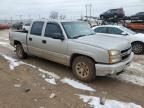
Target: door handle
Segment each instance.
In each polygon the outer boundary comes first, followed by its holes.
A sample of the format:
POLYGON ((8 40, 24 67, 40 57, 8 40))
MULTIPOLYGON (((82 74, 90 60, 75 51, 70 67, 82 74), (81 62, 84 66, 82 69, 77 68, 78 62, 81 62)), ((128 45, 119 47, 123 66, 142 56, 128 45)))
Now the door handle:
POLYGON ((45 44, 47 43, 46 40, 42 40, 42 43, 45 44))
POLYGON ((32 41, 32 38, 29 38, 29 41, 32 41))

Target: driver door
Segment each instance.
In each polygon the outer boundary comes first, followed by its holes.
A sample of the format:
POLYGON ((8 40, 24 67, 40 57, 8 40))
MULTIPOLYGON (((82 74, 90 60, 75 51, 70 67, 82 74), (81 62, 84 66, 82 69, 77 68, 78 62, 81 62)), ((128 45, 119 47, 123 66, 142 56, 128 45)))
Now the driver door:
POLYGON ((63 32, 62 34, 62 30, 59 24, 58 23, 48 22, 46 25, 44 33, 42 37, 41 49, 43 50, 43 57, 49 60, 54 61, 58 63, 65 64, 67 64, 66 58, 67 58, 66 54, 67 50, 67 41, 64 37, 63 32))

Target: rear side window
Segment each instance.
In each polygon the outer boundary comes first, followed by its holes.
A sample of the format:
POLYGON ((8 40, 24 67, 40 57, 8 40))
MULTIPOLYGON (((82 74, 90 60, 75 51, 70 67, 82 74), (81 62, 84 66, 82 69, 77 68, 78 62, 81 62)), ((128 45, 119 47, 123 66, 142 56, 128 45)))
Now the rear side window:
POLYGON ((41 36, 44 23, 45 22, 39 21, 35 22, 34 22, 32 26, 30 34, 34 35, 41 36))
POLYGON ((109 35, 110 34, 114 34, 121 35, 123 31, 117 28, 113 27, 109 27, 108 30, 109 35))
POLYGON ((96 28, 94 31, 98 33, 107 33, 107 28, 105 27, 98 27, 100 28, 96 28))
POLYGON ((25 26, 30 26, 30 23, 26 23, 28 24, 25 24, 25 26))

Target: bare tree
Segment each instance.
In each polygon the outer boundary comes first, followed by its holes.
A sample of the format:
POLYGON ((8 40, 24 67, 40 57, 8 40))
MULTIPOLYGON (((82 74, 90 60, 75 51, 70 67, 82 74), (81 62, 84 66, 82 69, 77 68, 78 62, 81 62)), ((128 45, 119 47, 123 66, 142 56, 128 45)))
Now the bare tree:
POLYGON ((53 10, 50 14, 49 18, 52 19, 58 19, 59 15, 58 12, 54 11, 53 10))
POLYGON ((62 20, 66 19, 66 15, 61 14, 59 18, 62 20))

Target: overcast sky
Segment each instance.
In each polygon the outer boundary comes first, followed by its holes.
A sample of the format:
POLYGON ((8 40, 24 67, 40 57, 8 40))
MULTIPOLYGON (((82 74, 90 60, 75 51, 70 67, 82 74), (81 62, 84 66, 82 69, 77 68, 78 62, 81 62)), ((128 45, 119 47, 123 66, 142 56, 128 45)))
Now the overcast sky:
POLYGON ((144 11, 144 0, 0 0, 0 19, 10 19, 11 16, 14 19, 19 19, 21 14, 23 19, 32 17, 30 18, 48 17, 50 12, 53 11, 57 11, 61 14, 65 14, 69 19, 71 18, 75 19, 76 18, 80 18, 81 15, 85 16, 85 5, 91 3, 92 5, 92 15, 95 16, 99 16, 99 14, 107 10, 112 8, 116 8, 123 7, 126 13, 126 15, 131 15, 137 12, 144 11))

